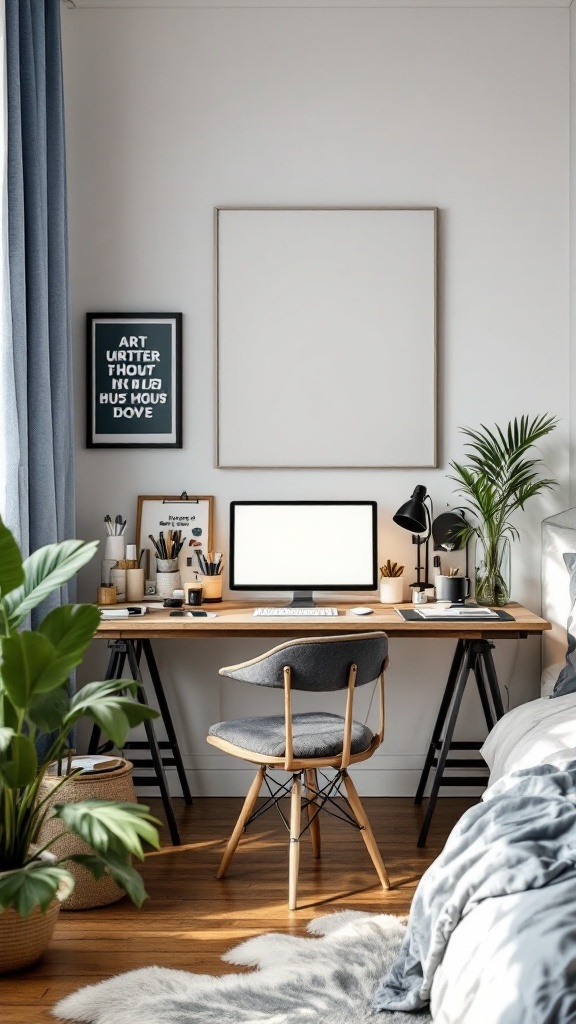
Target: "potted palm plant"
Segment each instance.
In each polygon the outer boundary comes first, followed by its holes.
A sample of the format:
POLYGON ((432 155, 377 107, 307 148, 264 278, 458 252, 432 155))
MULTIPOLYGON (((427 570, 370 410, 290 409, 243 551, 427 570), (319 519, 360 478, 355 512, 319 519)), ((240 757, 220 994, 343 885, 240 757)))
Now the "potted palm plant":
MULTIPOLYGON (((132 856, 143 858, 142 841, 158 847, 157 823, 142 805, 96 800, 61 804, 39 794, 48 766, 67 752, 70 730, 83 715, 99 725, 119 748, 123 745, 129 729, 157 713, 133 700, 124 691, 136 689, 132 681, 118 680, 91 683, 70 696, 68 682, 70 674, 81 661, 99 622, 99 611, 94 605, 63 605, 48 612, 35 630, 24 628, 29 613, 76 574, 94 555, 97 544, 74 540, 44 547, 23 561, 16 540, 0 518, 0 972, 20 967, 36 960, 50 940, 60 902, 71 893, 75 881, 63 862, 74 859, 100 878, 106 871, 139 907, 147 896, 140 876, 132 864, 132 856), (35 846, 40 829, 48 816, 60 819, 66 829, 86 842, 92 852, 59 857, 50 851, 54 838, 35 846)), ((62 778, 63 786, 72 776, 62 778)))
POLYGON ((527 454, 538 440, 551 432, 557 424, 557 418, 547 415, 539 415, 530 419, 526 416, 510 421, 505 430, 496 425, 491 429, 483 425, 477 430, 463 428, 462 433, 469 439, 466 443, 468 464, 451 461, 450 466, 455 473, 449 478, 456 482, 458 492, 467 498, 466 508, 476 517, 476 523, 463 528, 461 533, 464 542, 476 536, 475 579, 475 597, 478 604, 502 606, 510 599, 510 541, 520 537, 512 518, 517 509, 523 510, 528 499, 556 485, 556 480, 539 476, 540 459, 531 457, 527 454))

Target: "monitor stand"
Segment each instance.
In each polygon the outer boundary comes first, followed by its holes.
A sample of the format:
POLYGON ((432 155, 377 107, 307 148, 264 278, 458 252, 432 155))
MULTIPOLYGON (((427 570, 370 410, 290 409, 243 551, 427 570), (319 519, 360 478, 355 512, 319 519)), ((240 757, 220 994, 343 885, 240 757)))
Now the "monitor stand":
POLYGON ((293 593, 293 599, 288 607, 316 607, 315 603, 313 599, 313 594, 312 590, 295 590, 293 593))

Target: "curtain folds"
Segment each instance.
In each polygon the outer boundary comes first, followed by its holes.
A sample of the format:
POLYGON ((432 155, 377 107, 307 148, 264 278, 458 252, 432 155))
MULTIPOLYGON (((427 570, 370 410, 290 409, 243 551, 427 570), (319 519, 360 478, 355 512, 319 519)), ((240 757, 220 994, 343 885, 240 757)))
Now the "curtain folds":
POLYGON ((9 271, 15 415, 7 451, 6 484, 6 521, 19 538, 24 555, 46 544, 75 536, 73 460, 73 422, 71 344, 69 307, 65 145, 59 0, 6 0, 6 52, 8 152, 7 175, 9 271))

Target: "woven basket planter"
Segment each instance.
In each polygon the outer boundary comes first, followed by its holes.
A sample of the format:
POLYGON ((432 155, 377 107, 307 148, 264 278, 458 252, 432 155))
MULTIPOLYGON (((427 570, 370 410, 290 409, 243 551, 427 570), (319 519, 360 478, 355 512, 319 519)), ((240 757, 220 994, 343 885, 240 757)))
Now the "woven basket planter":
POLYGON ((50 943, 61 905, 59 901, 55 899, 44 914, 38 907, 28 917, 22 918, 13 908, 0 912, 0 974, 12 972, 31 965, 40 958, 50 943))
MULTIPOLYGON (((48 803, 74 803, 92 799, 129 803, 137 802, 132 776, 133 765, 127 761, 122 761, 120 767, 104 772, 92 772, 75 776, 59 789, 48 803)), ((78 910, 108 905, 124 897, 125 893, 108 874, 97 880, 85 867, 69 861, 64 867, 75 877, 75 886, 71 896, 61 903, 63 910, 78 910)), ((61 836, 49 849, 60 858, 72 854, 93 852, 89 846, 77 836, 66 831, 62 821, 53 818, 45 821, 36 841, 41 846, 55 836, 61 836)), ((39 789, 39 800, 48 796, 62 777, 46 774, 39 789)))

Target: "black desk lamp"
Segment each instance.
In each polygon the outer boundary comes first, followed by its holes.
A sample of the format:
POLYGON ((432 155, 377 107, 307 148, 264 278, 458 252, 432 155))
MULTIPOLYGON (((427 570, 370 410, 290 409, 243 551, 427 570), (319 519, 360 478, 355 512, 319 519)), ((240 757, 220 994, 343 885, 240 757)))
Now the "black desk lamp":
POLYGON ((429 544, 432 525, 432 501, 423 485, 417 485, 408 501, 402 505, 393 517, 395 523, 413 534, 412 542, 417 544, 417 563, 416 570, 417 578, 415 583, 411 583, 410 587, 415 587, 420 591, 432 585, 428 582, 429 544), (424 542, 425 546, 424 580, 421 579, 422 568, 421 559, 421 546, 424 542), (430 509, 425 503, 427 499, 430 504, 430 509), (426 533, 425 537, 418 536, 426 533))
POLYGON ((448 551, 459 550, 465 545, 465 556, 466 560, 465 571, 466 578, 469 574, 469 561, 468 540, 464 541, 465 530, 469 525, 465 516, 465 509, 457 508, 441 514, 432 522, 432 535, 434 543, 434 550, 443 550, 448 551))

